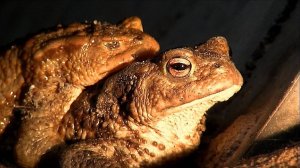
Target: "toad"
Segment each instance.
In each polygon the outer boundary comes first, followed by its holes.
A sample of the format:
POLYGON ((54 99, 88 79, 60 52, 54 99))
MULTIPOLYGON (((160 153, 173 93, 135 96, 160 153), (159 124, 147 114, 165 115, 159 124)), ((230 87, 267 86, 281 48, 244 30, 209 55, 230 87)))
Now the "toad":
POLYGON ((20 112, 21 116, 20 124, 17 135, 17 141, 14 147, 15 153, 15 158, 18 164, 23 167, 34 167, 39 161, 41 156, 55 145, 64 142, 64 138, 58 132, 61 121, 72 103, 80 94, 85 87, 92 85, 114 72, 124 67, 135 59, 154 56, 159 49, 158 43, 150 36, 143 31, 140 19, 136 17, 132 17, 127 19, 119 25, 115 25, 95 21, 91 23, 78 23, 72 24, 66 27, 59 26, 53 31, 39 34, 24 43, 17 46, 13 46, 8 50, 0 55, 0 63, 0 135, 3 135, 14 117, 16 112, 20 112))
POLYGON ((194 47, 172 49, 153 59, 134 63, 107 79, 102 87, 91 88, 84 91, 72 105, 69 111, 63 118, 58 132, 67 142, 76 142, 64 151, 62 155, 61 167, 147 167, 157 166, 184 156, 196 149, 200 142, 200 137, 204 129, 205 112, 216 103, 228 99, 241 88, 243 81, 241 76, 230 59, 228 45, 224 37, 215 37, 210 39, 204 44, 194 47))
POLYGON ((142 32, 141 21, 134 17, 126 20, 118 25, 96 22, 89 24, 73 24, 67 27, 59 27, 55 30, 37 35, 22 45, 13 47, 4 53, 0 60, 1 69, 0 74, 0 123, 0 136, 6 132, 16 114, 20 113, 20 122, 18 127, 17 140, 13 147, 17 164, 23 167, 36 167, 40 160, 58 146, 66 143, 71 145, 63 150, 60 163, 62 167, 139 167, 160 165, 185 155, 194 150, 200 142, 200 137, 204 129, 205 112, 217 102, 226 100, 239 90, 242 84, 242 77, 230 60, 228 44, 223 37, 213 37, 203 44, 192 48, 187 47, 170 50, 152 59, 143 59, 155 56, 160 47, 152 37, 142 32), (144 60, 128 65, 136 59, 144 60))

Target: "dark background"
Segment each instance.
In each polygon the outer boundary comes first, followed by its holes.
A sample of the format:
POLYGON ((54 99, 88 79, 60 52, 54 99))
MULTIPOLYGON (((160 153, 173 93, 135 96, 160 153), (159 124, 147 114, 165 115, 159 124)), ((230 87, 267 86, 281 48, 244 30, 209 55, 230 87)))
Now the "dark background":
POLYGON ((162 1, 158 0, 143 0, 139 1, 129 0, 112 0, 108 1, 94 0, 47 0, 43 1, 39 0, 22 1, 14 0, 1 0, 0 5, 0 46, 6 45, 18 38, 22 38, 30 34, 38 32, 43 29, 54 26, 61 23, 66 24, 74 22, 78 22, 98 20, 115 23, 129 16, 138 16, 143 20, 144 31, 149 33, 157 39, 161 45, 162 50, 180 46, 193 45, 204 41, 213 36, 220 35, 225 36, 228 40, 233 52, 233 58, 241 72, 245 72, 245 65, 249 58, 274 24, 280 15, 288 15, 289 26, 284 25, 292 35, 296 34, 299 38, 300 20, 300 7, 296 0, 252 0, 248 1, 230 0, 207 0, 201 1, 193 0, 189 1, 185 0, 166 0, 162 1), (284 14, 284 10, 288 4, 289 8, 284 14))

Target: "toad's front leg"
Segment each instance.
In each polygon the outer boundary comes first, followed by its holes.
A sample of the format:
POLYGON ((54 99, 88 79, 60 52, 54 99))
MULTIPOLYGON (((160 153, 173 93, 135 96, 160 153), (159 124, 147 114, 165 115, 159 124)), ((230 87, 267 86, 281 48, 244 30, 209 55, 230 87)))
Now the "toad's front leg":
POLYGON ((137 144, 135 145, 129 140, 124 140, 109 138, 105 139, 100 139, 90 140, 76 144, 72 145, 69 149, 63 152, 62 159, 59 166, 66 168, 79 168, 81 167, 92 168, 94 167, 109 168, 113 167, 116 168, 139 167, 138 162, 139 155, 138 152, 143 153, 144 157, 147 157, 143 150, 137 148, 133 148, 133 146, 138 146, 137 144))
POLYGON ((17 160, 19 164, 25 167, 31 167, 35 165, 39 160, 42 154, 46 153, 50 149, 56 144, 60 144, 64 142, 64 138, 57 133, 60 122, 63 116, 67 111, 71 104, 77 97, 81 92, 83 88, 68 84, 64 84, 64 86, 60 86, 51 88, 51 90, 48 88, 40 88, 32 86, 32 87, 28 93, 33 101, 31 106, 27 104, 28 108, 26 111, 27 115, 23 118, 19 132, 19 138, 16 147, 15 146, 17 160))

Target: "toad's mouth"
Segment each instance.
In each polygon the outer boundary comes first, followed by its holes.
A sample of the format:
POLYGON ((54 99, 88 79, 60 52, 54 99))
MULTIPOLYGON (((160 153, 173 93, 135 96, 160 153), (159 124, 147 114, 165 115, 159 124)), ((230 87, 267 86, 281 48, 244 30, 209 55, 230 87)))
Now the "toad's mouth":
POLYGON ((239 85, 234 85, 222 91, 210 95, 203 98, 194 100, 190 102, 186 103, 176 107, 172 107, 164 110, 165 114, 170 114, 194 109, 198 111, 203 111, 204 114, 206 111, 215 104, 219 102, 222 102, 227 100, 240 90, 241 86, 239 85))

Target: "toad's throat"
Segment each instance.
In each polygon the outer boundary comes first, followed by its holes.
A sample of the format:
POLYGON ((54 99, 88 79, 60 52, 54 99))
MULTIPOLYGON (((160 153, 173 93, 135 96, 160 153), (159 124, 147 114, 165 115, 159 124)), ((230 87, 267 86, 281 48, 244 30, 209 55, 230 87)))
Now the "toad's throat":
MULTIPOLYGON (((217 93, 207 96, 204 98, 198 99, 180 106, 169 108, 163 111, 164 114, 169 114, 162 118, 155 124, 154 128, 163 134, 161 135, 176 134, 180 137, 184 137, 190 135, 194 132, 202 117, 208 109, 212 107, 215 103, 228 100, 233 94, 240 90, 241 86, 237 85, 234 85, 226 89, 217 93)), ((174 140, 171 136, 169 140, 174 140)))
POLYGON ((216 103, 221 101, 225 101, 231 97, 235 93, 240 90, 240 86, 234 85, 229 88, 217 93, 213 94, 201 99, 195 100, 177 107, 173 107, 165 110, 164 112, 169 114, 162 118, 154 125, 152 130, 142 133, 141 136, 149 142, 143 146, 151 151, 158 154, 157 157, 163 157, 164 155, 180 153, 183 151, 192 150, 199 145, 200 141, 201 128, 199 129, 205 123, 201 123, 201 119, 203 118, 206 111, 212 106, 216 103), (150 143, 156 142, 159 144, 164 144, 165 150, 158 152, 156 148, 150 143))

